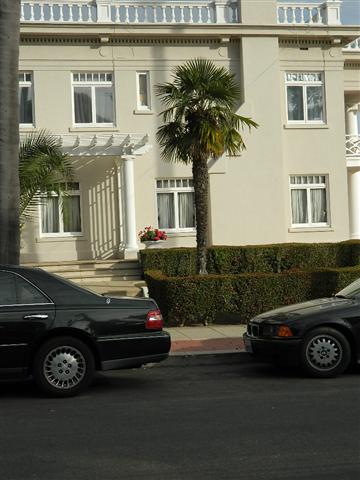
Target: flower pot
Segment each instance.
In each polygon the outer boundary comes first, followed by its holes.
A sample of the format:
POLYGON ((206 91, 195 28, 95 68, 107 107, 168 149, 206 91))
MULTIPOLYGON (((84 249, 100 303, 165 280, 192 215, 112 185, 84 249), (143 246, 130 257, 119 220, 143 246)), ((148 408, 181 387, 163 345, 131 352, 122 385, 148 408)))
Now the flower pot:
POLYGON ((161 248, 164 246, 165 242, 165 240, 159 240, 155 241, 147 241, 141 242, 145 244, 145 248, 149 249, 152 248, 161 248))

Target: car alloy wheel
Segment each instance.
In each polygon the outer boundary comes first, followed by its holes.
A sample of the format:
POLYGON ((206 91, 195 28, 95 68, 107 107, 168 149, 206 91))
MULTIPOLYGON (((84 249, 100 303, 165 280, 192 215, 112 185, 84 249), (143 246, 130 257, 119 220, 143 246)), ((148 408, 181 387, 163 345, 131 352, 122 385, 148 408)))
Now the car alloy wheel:
POLYGON ((45 393, 54 396, 66 397, 76 395, 85 389, 90 383, 93 377, 95 368, 94 356, 88 346, 82 341, 76 338, 68 337, 56 337, 49 340, 42 345, 35 356, 33 368, 33 375, 36 382, 40 389, 45 393))
POLYGON ((312 375, 318 377, 330 377, 335 376, 343 372, 349 364, 351 356, 350 344, 342 333, 332 328, 323 327, 312 330, 304 339, 302 353, 302 364, 305 370, 312 375))
POLYGON ((306 353, 308 360, 314 367, 322 370, 326 370, 335 368, 341 361, 342 355, 342 349, 341 345, 339 341, 333 337, 328 335, 318 335, 311 340, 307 346, 306 353))
POLYGON ((74 347, 70 346, 63 346, 61 347, 57 347, 50 351, 44 360, 43 367, 43 372, 46 379, 53 387, 60 389, 69 389, 80 383, 86 374, 86 363, 84 358, 80 351, 74 347))

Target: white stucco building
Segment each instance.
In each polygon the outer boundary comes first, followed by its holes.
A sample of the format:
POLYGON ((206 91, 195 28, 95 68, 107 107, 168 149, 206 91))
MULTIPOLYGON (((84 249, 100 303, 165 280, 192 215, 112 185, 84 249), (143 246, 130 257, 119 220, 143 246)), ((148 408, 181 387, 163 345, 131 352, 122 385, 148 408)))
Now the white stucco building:
POLYGON ((76 177, 66 198, 47 198, 36 219, 28 222, 23 230, 21 262, 34 262, 133 257, 141 246, 137 237, 138 231, 149 224, 168 231, 168 246, 190 246, 195 244, 195 223, 193 207, 193 190, 190 166, 163 163, 155 137, 162 108, 154 93, 155 84, 170 80, 172 67, 193 58, 202 56, 228 68, 237 75, 243 90, 238 112, 254 119, 260 128, 244 134, 247 150, 237 158, 223 157, 210 164, 210 240, 212 244, 230 245, 284 242, 321 242, 360 238, 360 149, 358 120, 360 100, 360 51, 359 26, 341 26, 339 13, 341 0, 330 0, 317 4, 290 4, 267 0, 250 1, 204 0, 154 1, 88 0, 23 1, 22 6, 19 86, 21 135, 46 128, 59 137, 63 149, 71 155, 76 177))

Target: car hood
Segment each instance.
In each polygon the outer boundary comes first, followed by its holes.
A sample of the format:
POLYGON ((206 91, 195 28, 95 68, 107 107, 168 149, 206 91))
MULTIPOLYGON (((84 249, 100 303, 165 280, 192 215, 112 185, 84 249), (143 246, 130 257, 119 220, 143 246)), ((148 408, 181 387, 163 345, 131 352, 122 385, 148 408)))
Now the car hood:
POLYGON ((295 319, 301 316, 307 316, 324 311, 335 310, 338 308, 344 308, 347 304, 349 305, 353 304, 353 300, 336 297, 332 297, 328 298, 322 298, 300 303, 278 308, 259 315, 252 320, 258 322, 265 320, 277 320, 281 319, 286 320, 291 319, 295 319))

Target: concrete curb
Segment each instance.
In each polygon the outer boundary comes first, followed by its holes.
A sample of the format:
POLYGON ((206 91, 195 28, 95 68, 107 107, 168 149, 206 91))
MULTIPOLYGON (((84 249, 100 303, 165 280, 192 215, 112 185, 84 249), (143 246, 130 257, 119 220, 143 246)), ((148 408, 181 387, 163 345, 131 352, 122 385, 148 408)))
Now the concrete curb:
POLYGON ((170 355, 165 361, 155 364, 147 365, 149 366, 158 368, 175 367, 187 367, 214 364, 240 364, 253 362, 251 356, 244 351, 240 351, 236 352, 198 352, 189 354, 183 353, 184 354, 170 355))

